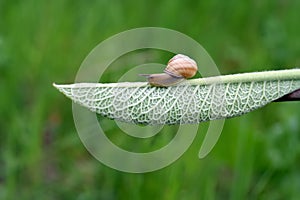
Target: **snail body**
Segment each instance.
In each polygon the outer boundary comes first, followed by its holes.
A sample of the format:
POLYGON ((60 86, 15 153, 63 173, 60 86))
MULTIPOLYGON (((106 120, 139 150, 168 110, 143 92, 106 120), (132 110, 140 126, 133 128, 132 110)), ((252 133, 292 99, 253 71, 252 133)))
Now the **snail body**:
POLYGON ((148 78, 148 81, 150 85, 155 86, 165 87, 175 85, 188 78, 190 78, 194 76, 198 70, 196 62, 192 59, 187 56, 181 54, 177 54, 172 58, 169 61, 164 71, 164 73, 156 74, 139 74, 148 78))
POLYGON ((158 74, 141 74, 139 75, 147 77, 149 84, 153 86, 162 87, 166 87, 170 86, 175 85, 185 80, 183 77, 179 77, 173 76, 167 73, 162 73, 158 74))

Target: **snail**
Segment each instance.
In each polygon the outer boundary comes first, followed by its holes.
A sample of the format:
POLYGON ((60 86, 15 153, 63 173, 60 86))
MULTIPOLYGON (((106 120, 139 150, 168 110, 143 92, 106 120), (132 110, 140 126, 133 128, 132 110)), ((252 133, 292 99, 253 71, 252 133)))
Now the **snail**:
POLYGON ((178 54, 169 60, 169 61, 164 71, 164 73, 156 74, 140 74, 141 76, 145 76, 148 80, 149 84, 153 86, 165 87, 175 85, 188 78, 189 78, 193 77, 196 73, 198 69, 197 64, 194 60, 189 57, 185 55, 179 54, 178 54))

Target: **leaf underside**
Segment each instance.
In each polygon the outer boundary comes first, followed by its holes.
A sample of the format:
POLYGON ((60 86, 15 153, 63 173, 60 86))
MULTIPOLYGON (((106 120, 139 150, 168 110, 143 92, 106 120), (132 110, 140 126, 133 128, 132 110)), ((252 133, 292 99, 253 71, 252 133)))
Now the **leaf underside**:
POLYGON ((202 84, 184 84, 165 88, 140 85, 134 85, 126 87, 115 85, 113 87, 109 84, 85 83, 79 83, 67 85, 54 85, 60 91, 75 102, 89 109, 90 110, 108 118, 130 123, 155 125, 162 124, 193 124, 216 119, 228 118, 238 116, 244 114, 261 107, 275 100, 300 88, 300 79, 293 79, 291 80, 269 80, 261 81, 216 83, 202 84))

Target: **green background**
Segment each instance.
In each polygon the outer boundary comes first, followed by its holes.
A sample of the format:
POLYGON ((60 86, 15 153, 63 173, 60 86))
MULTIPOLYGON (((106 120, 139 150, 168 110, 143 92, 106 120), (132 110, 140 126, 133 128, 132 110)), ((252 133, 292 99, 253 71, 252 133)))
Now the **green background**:
MULTIPOLYGON (((296 68, 300 63, 300 12, 300 1, 295 0, 283 1, 242 1, 238 0, 220 1, 180 1, 176 0, 160 1, 95 1, 76 1, 0 0, 0 199, 299 199, 300 177, 300 124, 299 103, 274 103, 244 116, 227 120, 219 141, 209 156, 201 160, 197 157, 208 123, 201 124, 195 141, 185 154, 173 164, 161 170, 144 174, 130 174, 117 171, 103 165, 88 153, 77 135, 72 116, 71 101, 66 98, 53 87, 51 83, 72 83, 80 64, 90 51, 100 42, 115 34, 135 27, 153 26, 169 28, 182 32, 199 42, 209 53, 219 67, 220 73, 225 74, 276 69, 296 68)), ((112 121, 106 123, 107 135, 116 143, 127 148, 142 152, 161 147, 172 139, 176 127, 166 127, 159 136, 145 141, 128 139, 112 121)), ((125 72, 133 67, 129 58, 125 63, 114 63, 120 68, 108 70, 103 81, 110 82, 118 80, 125 72)), ((157 51, 144 53, 145 62, 154 58, 164 64, 169 55, 157 51)))

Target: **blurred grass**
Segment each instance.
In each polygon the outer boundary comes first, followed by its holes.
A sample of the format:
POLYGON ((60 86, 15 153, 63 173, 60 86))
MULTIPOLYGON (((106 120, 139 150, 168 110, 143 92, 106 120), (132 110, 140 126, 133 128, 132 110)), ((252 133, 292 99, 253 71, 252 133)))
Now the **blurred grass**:
MULTIPOLYGON (((119 172, 102 165, 87 152, 77 135, 72 119, 71 102, 53 88, 52 83, 73 82, 77 70, 89 51, 102 41, 112 35, 131 28, 146 26, 158 26, 174 29, 190 36, 203 45, 213 58, 223 74, 251 71, 300 67, 300 36, 299 16, 300 2, 296 0, 282 1, 243 1, 233 0, 221 2, 216 0, 208 1, 187 1, 169 0, 161 2, 151 1, 82 1, 74 1, 0 0, 0 189, 0 199, 198 199, 299 199, 300 177, 299 121, 300 117, 299 103, 275 103, 242 117, 227 120, 221 137, 211 154, 203 160, 199 160, 197 156, 208 123, 201 124, 196 140, 186 153, 176 162, 162 170, 145 174, 131 174, 119 172)), ((142 149, 143 145, 157 147, 168 142, 173 133, 170 128, 153 143, 144 142, 138 146, 142 149)), ((107 71, 106 81, 113 81, 122 75, 118 70, 107 71)), ((130 148, 136 142, 123 138, 116 140, 130 148)), ((122 134, 116 126, 108 127, 112 137, 122 134)), ((122 71, 130 69, 134 61, 129 62, 122 71)))

